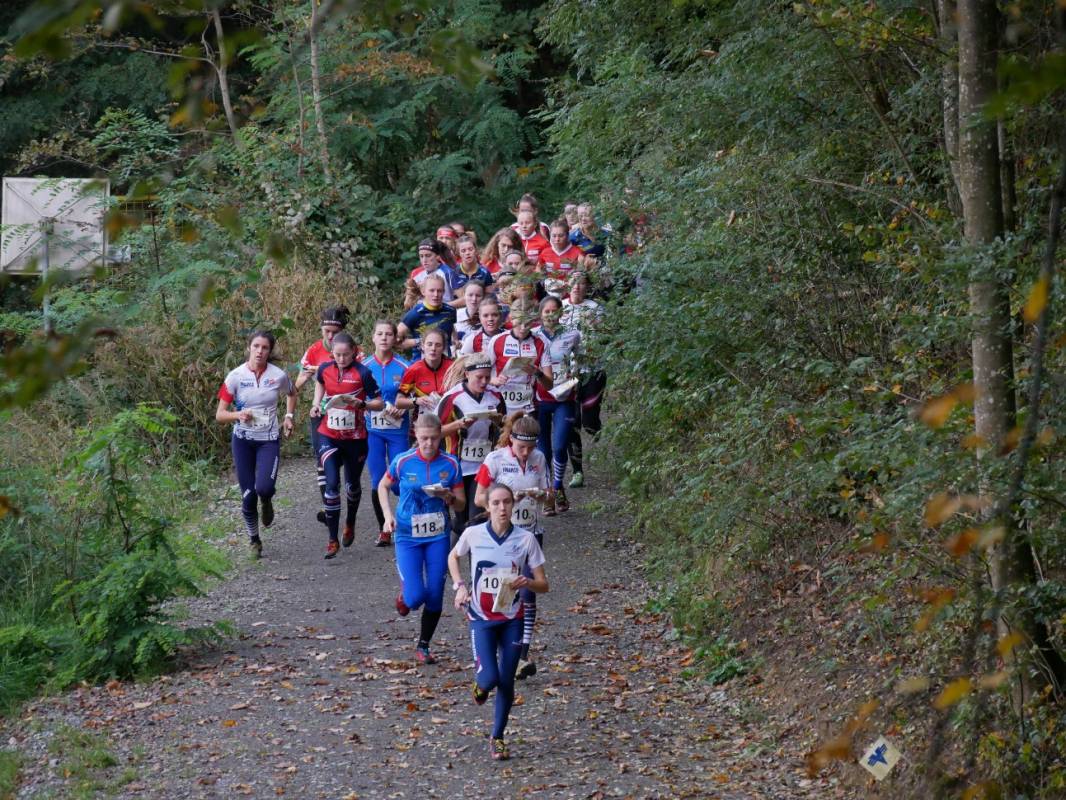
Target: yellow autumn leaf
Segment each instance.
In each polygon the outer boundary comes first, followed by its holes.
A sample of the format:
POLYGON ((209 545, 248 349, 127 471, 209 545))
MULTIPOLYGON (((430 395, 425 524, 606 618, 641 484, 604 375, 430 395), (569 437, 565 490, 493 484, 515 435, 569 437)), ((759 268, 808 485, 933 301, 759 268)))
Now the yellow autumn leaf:
POLYGON ((933 702, 933 706, 940 710, 944 710, 956 704, 972 692, 972 681, 968 678, 960 678, 948 684, 933 702))
POLYGON ((961 500, 957 496, 946 493, 939 493, 930 499, 927 504, 924 515, 924 522, 927 528, 936 528, 952 517, 961 506, 961 500))
POLYGON ((14 507, 11 503, 10 498, 0 494, 0 518, 2 518, 10 512, 15 511, 14 507))
POLYGON ((1019 632, 1014 632, 1005 636, 998 641, 995 648, 1001 657, 1006 658, 1012 651, 1016 647, 1024 641, 1024 636, 1019 632))
POLYGON ((972 548, 979 538, 979 531, 974 528, 968 528, 946 539, 943 546, 955 557, 958 558, 967 554, 972 548))
POLYGON ((1023 316, 1026 322, 1032 323, 1036 322, 1047 306, 1049 290, 1049 283, 1045 276, 1041 276, 1034 285, 1026 301, 1022 310, 1023 316))
POLYGON ((925 424, 934 429, 942 427, 946 422, 958 402, 953 393, 949 394, 927 401, 919 413, 919 419, 925 424))

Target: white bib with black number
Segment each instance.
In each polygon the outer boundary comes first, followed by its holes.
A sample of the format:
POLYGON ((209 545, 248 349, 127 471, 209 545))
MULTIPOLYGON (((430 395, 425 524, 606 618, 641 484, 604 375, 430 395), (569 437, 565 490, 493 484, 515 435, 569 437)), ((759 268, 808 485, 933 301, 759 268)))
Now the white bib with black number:
POLYGON ((528 497, 524 497, 515 504, 512 512, 511 521, 513 525, 531 530, 535 528, 539 519, 540 505, 539 501, 533 498, 528 497))
POLYGON ((332 408, 327 410, 327 426, 330 430, 341 431, 346 431, 353 430, 356 426, 356 413, 354 410, 342 408, 332 408))
POLYGON ((245 426, 253 430, 263 430, 271 428, 276 418, 276 409, 251 408, 252 418, 245 426))
POLYGON ((486 593, 496 596, 516 575, 510 567, 499 567, 497 568, 487 568, 482 571, 478 588, 481 593, 486 593))
POLYGON ((433 513, 417 514, 412 516, 411 523, 412 538, 425 538, 434 537, 445 533, 445 515, 441 512, 435 512, 433 513))
POLYGON ((508 409, 520 409, 529 407, 532 403, 533 393, 533 389, 532 385, 505 385, 501 393, 508 409))
POLYGON ((463 440, 461 445, 460 456, 462 461, 482 463, 492 448, 490 441, 479 439, 477 440, 463 440))
POLYGON ((398 418, 391 415, 382 410, 376 411, 370 413, 371 426, 377 430, 393 430, 402 428, 402 416, 398 418))

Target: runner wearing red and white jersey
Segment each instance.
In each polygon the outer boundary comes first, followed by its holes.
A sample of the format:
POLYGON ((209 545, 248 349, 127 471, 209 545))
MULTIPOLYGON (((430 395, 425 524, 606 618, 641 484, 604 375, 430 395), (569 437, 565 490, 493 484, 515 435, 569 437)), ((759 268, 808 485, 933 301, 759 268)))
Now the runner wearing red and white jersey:
POLYGON ((517 232, 511 228, 501 228, 490 238, 481 254, 481 262, 490 272, 494 276, 500 271, 506 255, 513 250, 522 250, 522 242, 517 232))
POLYGON ((342 469, 347 504, 343 540, 344 547, 349 547, 354 540, 354 524, 361 497, 361 477, 368 453, 366 411, 381 411, 384 407, 379 386, 368 368, 355 359, 355 343, 351 336, 342 332, 335 335, 333 342, 334 360, 320 366, 317 372, 315 394, 310 414, 319 421, 318 458, 326 474, 323 509, 329 537, 325 557, 332 560, 339 551, 338 532, 341 504, 340 491, 342 469))
MULTIPOLYGON (((346 306, 340 305, 323 309, 320 318, 320 330, 323 337, 307 348, 300 362, 301 370, 295 380, 295 388, 298 392, 305 383, 316 375, 319 366, 333 360, 331 349, 333 337, 345 328, 349 319, 350 313, 346 306)), ((324 502, 325 474, 318 456, 318 429, 319 421, 312 416, 309 420, 310 436, 312 451, 315 455, 317 485, 324 502)), ((324 512, 320 511, 318 515, 319 522, 326 523, 324 512)))
POLYGON ((568 281, 570 274, 583 263, 584 254, 579 247, 569 242, 569 227, 565 219, 560 219, 553 222, 550 227, 550 247, 540 253, 537 267, 545 274, 544 285, 547 293, 561 298, 566 296, 569 288, 568 281))
POLYGON ((480 330, 471 330, 464 336, 460 354, 465 355, 487 351, 490 340, 502 331, 503 312, 497 299, 493 297, 485 297, 478 306, 478 318, 481 325, 480 330))
POLYGON ((494 362, 493 385, 500 387, 509 413, 533 410, 534 387, 538 384, 549 390, 553 384, 551 359, 545 342, 532 334, 531 326, 537 318, 536 306, 525 301, 514 304, 511 308, 510 316, 513 325, 511 331, 500 333, 490 341, 488 351, 494 362), (516 358, 529 359, 523 365, 517 367, 509 363, 516 358))
POLYGON ((524 252, 528 260, 534 264, 538 261, 540 254, 550 248, 549 239, 539 231, 537 221, 533 211, 519 211, 516 230, 521 240, 524 252))
POLYGON ((481 512, 474 509, 475 477, 480 467, 493 448, 500 424, 503 420, 505 406, 498 390, 489 384, 492 372, 492 361, 486 353, 476 353, 458 359, 453 366, 449 377, 462 375, 462 379, 445 392, 436 410, 442 424, 443 446, 447 452, 459 458, 468 502, 466 507, 456 512, 454 531, 460 535, 470 519, 481 512))
MULTIPOLYGON (((533 193, 524 193, 520 199, 516 207, 511 210, 517 218, 522 212, 532 212, 535 223, 535 230, 539 232, 545 239, 549 239, 549 226, 541 221, 539 213, 539 202, 533 193)), ((511 228, 515 230, 519 230, 519 222, 512 223, 511 228)))

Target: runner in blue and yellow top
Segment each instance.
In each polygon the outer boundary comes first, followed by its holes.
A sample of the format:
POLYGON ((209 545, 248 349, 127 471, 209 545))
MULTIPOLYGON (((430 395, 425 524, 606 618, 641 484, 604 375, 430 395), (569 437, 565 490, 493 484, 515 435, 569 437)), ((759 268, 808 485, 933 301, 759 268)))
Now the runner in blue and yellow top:
POLYGON ((447 560, 455 592, 454 604, 457 609, 466 608, 475 652, 476 667, 473 698, 478 705, 484 704, 491 689, 496 689, 493 730, 490 741, 490 754, 495 761, 510 757, 503 735, 515 697, 515 681, 523 635, 523 617, 527 610, 525 594, 529 592, 543 593, 550 590, 544 568, 544 555, 535 537, 529 530, 513 525, 514 492, 505 484, 494 483, 487 489, 489 522, 466 528, 447 560), (461 579, 460 558, 470 553, 470 586, 461 579))
POLYGON ((403 587, 394 604, 401 617, 424 605, 416 657, 420 663, 435 663, 428 647, 442 613, 444 582, 451 530, 450 511, 465 508, 466 500, 460 463, 455 457, 441 450, 441 422, 435 414, 424 411, 414 422, 416 447, 394 458, 378 486, 378 494, 385 516, 384 531, 395 534, 395 555, 403 587), (397 487, 400 499, 394 516, 388 497, 393 487, 397 487))
POLYGON ((367 413, 368 445, 368 462, 372 491, 372 502, 379 529, 376 545, 381 547, 391 545, 391 535, 384 530, 384 514, 376 489, 390 462, 409 447, 409 409, 414 403, 400 392, 403 376, 411 363, 393 353, 398 330, 394 322, 387 320, 377 320, 373 332, 374 354, 361 362, 373 376, 381 391, 385 406, 383 410, 367 413))

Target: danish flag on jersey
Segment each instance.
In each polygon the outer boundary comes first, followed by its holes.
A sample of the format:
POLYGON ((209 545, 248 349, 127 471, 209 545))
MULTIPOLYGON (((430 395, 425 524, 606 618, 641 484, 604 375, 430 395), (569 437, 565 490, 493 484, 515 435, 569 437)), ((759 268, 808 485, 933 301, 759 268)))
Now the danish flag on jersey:
POLYGON ((536 231, 526 238, 519 231, 518 235, 522 242, 525 254, 528 261, 534 264, 538 263, 539 258, 542 252, 551 249, 549 240, 536 231))

